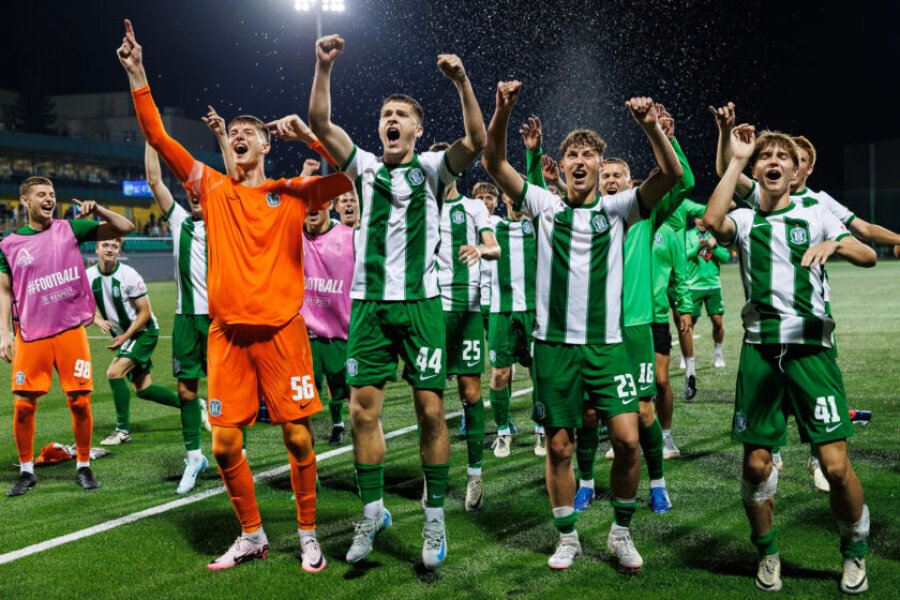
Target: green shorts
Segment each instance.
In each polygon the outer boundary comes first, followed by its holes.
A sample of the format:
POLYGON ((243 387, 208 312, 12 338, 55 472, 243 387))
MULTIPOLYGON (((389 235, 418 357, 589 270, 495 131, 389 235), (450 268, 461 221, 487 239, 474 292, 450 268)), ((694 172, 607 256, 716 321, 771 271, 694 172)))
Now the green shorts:
POLYGON ((481 313, 465 311, 444 311, 444 319, 446 334, 446 358, 448 374, 481 374, 484 370, 484 341, 485 335, 481 313))
POLYGON ((627 352, 632 364, 632 376, 637 386, 637 398, 647 398, 656 394, 656 386, 654 369, 655 361, 654 345, 651 325, 647 324, 625 327, 623 331, 623 341, 627 352))
POLYGON ((620 414, 640 411, 635 382, 631 372, 632 364, 624 343, 584 345, 544 342, 536 339, 534 347, 534 371, 535 387, 539 400, 535 401, 534 419, 543 426, 572 428, 581 427, 583 408, 585 404, 596 409, 601 419, 605 420, 620 414))
POLYGON ((135 363, 135 367, 129 372, 129 380, 133 380, 136 377, 148 371, 152 368, 152 363, 151 356, 158 342, 159 334, 158 330, 154 329, 137 333, 125 342, 118 350, 116 354, 117 358, 121 357, 130 359, 135 363))
POLYGON ((339 339, 333 339, 314 337, 310 337, 310 347, 312 356, 314 380, 321 399, 328 398, 324 393, 326 380, 332 400, 344 400, 349 398, 349 387, 346 380, 346 361, 347 341, 339 339))
POLYGON ((794 414, 802 442, 818 444, 852 437, 853 433, 841 373, 836 363, 834 350, 818 346, 792 344, 788 345, 743 343, 737 378, 732 438, 741 442, 772 447, 786 445, 786 415, 794 414))
POLYGON ((491 313, 489 328, 489 357, 492 366, 500 368, 512 366, 516 361, 526 367, 530 367, 532 363, 532 358, 534 311, 524 311, 520 312, 509 312, 491 313))
POLYGON ((390 380, 396 380, 398 357, 405 362, 403 377, 413 388, 443 390, 446 384, 445 328, 440 297, 413 301, 353 300, 352 305, 346 366, 348 384, 352 386, 381 385, 390 380))
POLYGON ((708 289, 692 289, 691 291, 693 302, 692 316, 696 318, 701 316, 704 303, 707 316, 724 315, 724 306, 721 288, 712 288, 708 289))
POLYGON ((172 342, 173 368, 173 376, 178 379, 200 379, 207 373, 207 340, 211 320, 208 315, 197 315, 175 314, 172 342))

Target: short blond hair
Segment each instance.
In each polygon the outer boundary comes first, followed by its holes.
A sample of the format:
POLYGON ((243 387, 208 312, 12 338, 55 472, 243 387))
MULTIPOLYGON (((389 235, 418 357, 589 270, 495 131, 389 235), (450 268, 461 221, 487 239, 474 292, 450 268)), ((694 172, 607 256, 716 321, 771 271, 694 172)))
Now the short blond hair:
POLYGON ((600 169, 609 164, 618 164, 623 166, 626 172, 626 177, 630 179, 630 168, 627 162, 620 158, 614 157, 604 159, 600 169))
POLYGON ((42 176, 35 176, 25 179, 19 186, 20 196, 26 196, 28 192, 32 187, 40 185, 48 185, 52 187, 53 184, 51 180, 42 176))
POLYGON ((488 182, 477 182, 473 187, 472 192, 473 196, 477 196, 482 193, 491 195, 495 197, 499 197, 500 195, 498 188, 494 185, 488 182))
POLYGON ((756 139, 755 144, 749 162, 752 168, 758 160, 759 156, 762 152, 771 148, 779 148, 787 151, 790 155, 795 166, 799 166, 799 147, 791 136, 778 131, 764 130, 756 139))
POLYGON ((256 117, 251 115, 240 115, 231 120, 228 125, 228 131, 236 124, 248 124, 253 126, 258 132, 266 144, 271 142, 271 133, 263 121, 256 117))
POLYGON ((815 148, 809 139, 801 135, 799 136, 793 136, 792 139, 800 149, 805 151, 808 154, 810 167, 815 165, 817 154, 815 148))
POLYGON ((601 157, 607 148, 606 142, 594 131, 587 129, 577 129, 570 132, 561 143, 560 148, 560 156, 563 157, 568 149, 572 146, 586 146, 595 149, 601 157))

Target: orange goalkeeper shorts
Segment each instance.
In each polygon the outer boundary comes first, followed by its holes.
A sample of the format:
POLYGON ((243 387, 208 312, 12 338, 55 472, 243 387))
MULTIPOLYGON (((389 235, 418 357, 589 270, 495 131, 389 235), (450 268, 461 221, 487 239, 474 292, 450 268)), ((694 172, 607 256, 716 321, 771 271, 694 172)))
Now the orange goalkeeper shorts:
POLYGON ((17 331, 15 340, 14 353, 12 364, 12 393, 33 392, 45 394, 50 390, 54 365, 59 376, 62 389, 66 393, 78 391, 92 391, 91 364, 90 348, 85 327, 79 326, 51 337, 25 343, 17 331))

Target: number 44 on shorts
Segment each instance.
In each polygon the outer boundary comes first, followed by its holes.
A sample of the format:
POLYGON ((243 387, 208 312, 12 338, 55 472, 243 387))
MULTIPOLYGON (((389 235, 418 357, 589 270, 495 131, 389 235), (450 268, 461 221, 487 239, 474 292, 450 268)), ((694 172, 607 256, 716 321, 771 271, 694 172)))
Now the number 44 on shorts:
POLYGON ((440 373, 442 365, 442 349, 436 348, 421 347, 415 361, 416 366, 419 372, 420 379, 429 379, 440 373), (425 376, 425 371, 431 370, 433 374, 425 376), (429 360, 429 354, 431 355, 429 360))

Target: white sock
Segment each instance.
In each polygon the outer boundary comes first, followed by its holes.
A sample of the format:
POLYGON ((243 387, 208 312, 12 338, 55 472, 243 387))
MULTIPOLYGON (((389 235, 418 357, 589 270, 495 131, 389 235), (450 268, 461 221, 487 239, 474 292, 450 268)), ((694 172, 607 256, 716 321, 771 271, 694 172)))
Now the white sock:
POLYGON ((376 519, 380 517, 384 509, 383 498, 364 504, 363 513, 364 518, 372 519, 376 519))
POLYGON ((594 479, 588 480, 579 479, 579 487, 581 487, 588 488, 593 490, 594 488, 594 479))
POLYGON ((202 452, 199 448, 195 450, 187 450, 187 458, 189 462, 200 462, 202 458, 202 452))
POLYGON ((573 506, 561 506, 552 508, 552 513, 555 518, 563 518, 569 516, 575 512, 573 506))
POLYGON ((685 357, 686 369, 686 377, 695 376, 695 372, 694 357, 685 357))
POLYGON ((666 486, 664 477, 659 479, 651 479, 649 485, 650 489, 656 488, 659 487, 665 488, 666 486))
POLYGON ((664 439, 669 438, 667 439, 671 439, 671 430, 669 429, 663 429, 662 431, 662 435, 664 439))
POLYGON ((437 521, 444 522, 444 512, 443 507, 425 507, 425 518, 426 522, 430 522, 437 521))
POLYGON ((309 537, 316 538, 316 530, 314 529, 310 530, 306 530, 298 529, 298 536, 301 540, 305 537, 309 537))
POLYGON ((482 468, 480 467, 467 467, 467 475, 470 476, 476 476, 480 477, 482 474, 482 468))
POLYGON ((24 462, 20 464, 20 472, 34 474, 34 461, 24 462))
POLYGON ((79 469, 85 467, 90 467, 90 461, 76 461, 76 469, 79 469))
POLYGON ((715 357, 720 358, 722 357, 722 343, 716 343, 715 346, 714 353, 715 357))
POLYGON ((498 436, 510 436, 511 432, 509 427, 510 426, 506 425, 505 426, 499 427, 497 432, 498 436))
POLYGON ((535 434, 539 434, 544 435, 545 433, 544 427, 541 425, 535 425, 535 434))
POLYGON ((344 429, 344 424, 342 420, 340 423, 333 423, 333 428, 337 428, 344 429))
POLYGON ((263 544, 267 542, 267 537, 262 527, 259 528, 259 529, 251 533, 242 533, 242 536, 255 544, 263 544))

